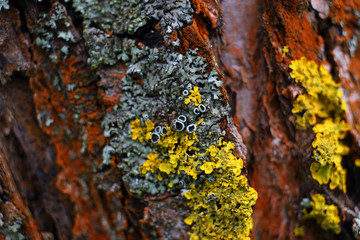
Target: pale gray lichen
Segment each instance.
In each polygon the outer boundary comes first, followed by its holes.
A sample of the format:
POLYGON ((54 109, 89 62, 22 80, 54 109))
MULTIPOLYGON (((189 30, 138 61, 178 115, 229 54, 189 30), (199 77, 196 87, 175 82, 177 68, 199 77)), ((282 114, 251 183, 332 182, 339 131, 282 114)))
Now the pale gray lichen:
POLYGON ((147 22, 146 16, 143 12, 147 1, 139 0, 106 0, 102 1, 96 0, 74 0, 73 5, 77 11, 81 12, 83 16, 84 20, 83 24, 86 27, 93 25, 102 30, 109 30, 116 34, 134 34, 140 27, 144 26, 147 22))
POLYGON ((151 21, 158 21, 165 40, 174 46, 179 46, 179 41, 172 42, 167 35, 173 31, 178 30, 192 23, 192 18, 193 10, 189 0, 112 0, 114 1, 106 0, 102 1, 94 0, 75 0, 73 3, 74 8, 82 14, 84 29, 83 33, 85 41, 90 57, 88 61, 93 68, 97 68, 103 64, 110 65, 116 64, 120 60, 127 63, 129 55, 124 54, 124 50, 127 40, 124 36, 135 38, 143 37, 136 35, 140 28, 143 27, 151 21))
POLYGON ((164 33, 169 34, 174 30, 178 30, 192 23, 192 15, 194 11, 191 7, 191 3, 186 0, 165 0, 154 0, 148 2, 151 4, 147 4, 145 12, 147 16, 150 16, 158 20, 161 27, 164 31, 164 33))
MULTIPOLYGON (((347 43, 349 50, 350 56, 353 57, 354 57, 356 52, 359 48, 359 36, 360 18, 360 12, 354 9, 352 10, 357 19, 356 18, 356 22, 354 22, 354 32, 352 38, 349 39, 347 43)), ((343 30, 343 35, 345 35, 345 30, 343 30)))
POLYGON ((162 34, 164 36, 164 40, 171 46, 176 47, 180 45, 180 40, 173 41, 167 36, 174 31, 181 29, 187 25, 190 25, 192 22, 192 16, 194 12, 191 6, 190 1, 186 0, 167 0, 165 5, 164 2, 166 0, 155 0, 150 2, 152 3, 146 5, 145 13, 153 18, 158 21, 161 28, 162 34))
POLYGON ((122 39, 115 37, 113 37, 99 29, 90 27, 84 29, 83 34, 90 57, 87 62, 94 68, 98 68, 101 64, 113 65, 120 61, 126 62, 131 61, 131 58, 140 58, 147 54, 147 49, 145 45, 140 48, 135 47, 135 41, 130 39, 122 39))
POLYGON ((353 224, 352 226, 353 236, 356 238, 354 239, 359 239, 360 237, 360 213, 357 213, 357 218, 356 216, 353 220, 353 224))
POLYGON ((7 0, 0 0, 0 10, 4 9, 8 10, 10 8, 9 3, 9 1, 7 0))
POLYGON ((20 232, 20 230, 22 227, 23 223, 23 219, 20 217, 15 218, 11 221, 5 221, 2 213, 0 213, 0 236, 2 233, 5 237, 5 240, 20 240, 25 239, 24 235, 20 232))
MULTIPOLYGON (((142 143, 132 139, 130 130, 131 121, 139 119, 143 122, 151 119, 157 126, 171 126, 174 119, 181 115, 187 116, 182 130, 195 131, 199 141, 193 145, 203 151, 211 145, 216 144, 219 138, 226 134, 221 129, 219 124, 221 119, 228 115, 229 107, 225 102, 220 91, 222 84, 219 73, 213 68, 209 70, 205 58, 198 56, 197 50, 190 50, 183 54, 176 53, 167 47, 179 45, 179 41, 173 43, 167 35, 191 24, 194 11, 189 0, 121 0, 106 0, 102 1, 94 0, 74 0, 73 7, 82 14, 84 29, 83 34, 89 54, 88 62, 94 68, 98 68, 104 65, 114 65, 120 62, 126 64, 127 68, 126 74, 121 81, 123 93, 119 104, 115 106, 112 112, 106 114, 103 124, 105 138, 110 138, 110 144, 103 149, 103 167, 110 164, 112 155, 121 158, 118 167, 123 173, 122 179, 125 185, 130 192, 140 195, 144 193, 155 194, 164 194, 167 190, 171 192, 186 188, 195 181, 191 177, 185 174, 173 174, 159 182, 156 175, 149 172, 144 175, 139 172, 139 168, 145 161, 149 153, 154 152, 154 143, 142 143), (140 29, 148 24, 154 27, 154 22, 159 24, 162 35, 168 44, 159 49, 141 44, 141 38, 140 29), (183 92, 192 90, 195 86, 199 87, 202 98, 202 105, 198 110, 193 103, 185 105, 183 92), (193 127, 200 119, 204 119, 200 125, 193 127), (173 188, 167 187, 170 182, 173 188)), ((200 175, 199 178, 211 180, 209 176, 200 175)), ((106 184, 98 183, 103 188, 106 184)))
POLYGON ((152 194, 162 194, 166 191, 174 191, 185 188, 195 181, 186 174, 178 175, 173 173, 168 179, 158 180, 156 175, 147 172, 144 176, 137 170, 145 161, 148 154, 154 152, 154 145, 144 144, 132 139, 130 128, 130 122, 135 119, 139 119, 143 121, 152 120, 156 126, 170 126, 174 119, 181 119, 178 123, 183 125, 183 129, 176 129, 180 131, 186 129, 191 132, 196 131, 199 142, 194 145, 204 151, 212 145, 217 143, 218 139, 226 133, 220 129, 219 123, 228 113, 229 107, 224 101, 220 89, 223 85, 218 73, 214 68, 207 72, 207 64, 204 58, 197 55, 196 50, 190 50, 183 55, 166 49, 148 49, 149 54, 144 58, 130 62, 125 76, 122 80, 123 93, 119 104, 115 107, 113 112, 107 114, 103 123, 105 137, 111 137, 110 145, 104 148, 104 165, 109 164, 111 154, 120 155, 123 161, 118 165, 124 173, 123 180, 128 189, 133 193, 140 194, 146 192, 152 194), (202 96, 202 110, 198 114, 194 114, 195 104, 185 104, 183 100, 179 100, 185 90, 192 89, 197 85, 202 96), (195 125, 200 119, 204 119, 203 123, 196 127, 195 125), (173 185, 172 189, 168 187, 170 181, 173 185), (208 132, 212 133, 210 138, 208 132))
POLYGON ((69 44, 77 42, 71 30, 71 20, 67 14, 66 9, 62 4, 58 3, 54 3, 51 10, 48 14, 44 14, 39 18, 38 23, 39 27, 35 28, 34 32, 36 36, 35 43, 43 49, 50 54, 51 59, 57 59, 56 52, 59 50, 66 55, 69 53, 69 44))

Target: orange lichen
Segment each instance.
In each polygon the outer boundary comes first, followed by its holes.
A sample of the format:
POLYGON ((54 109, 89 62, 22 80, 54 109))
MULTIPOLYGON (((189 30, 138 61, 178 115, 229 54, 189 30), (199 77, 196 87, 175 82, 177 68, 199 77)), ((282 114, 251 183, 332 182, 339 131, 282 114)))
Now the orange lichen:
MULTIPOLYGON (((307 17, 305 12, 300 11, 301 7, 306 8, 308 4, 304 1, 298 0, 292 0, 290 1, 280 2, 276 1, 270 6, 266 10, 264 14, 265 24, 265 28, 268 34, 269 40, 269 44, 271 44, 272 50, 271 52, 277 52, 277 54, 271 56, 271 58, 275 58, 277 63, 288 65, 291 59, 284 58, 281 51, 277 51, 285 45, 291 49, 291 56, 295 59, 299 59, 303 56, 312 59, 316 59, 318 51, 320 53, 320 46, 323 40, 316 34, 311 23, 307 17), (276 22, 280 21, 284 29, 284 34, 279 31, 276 22), (273 20, 277 19, 277 21, 273 20)), ((265 57, 270 58, 270 55, 265 57)), ((271 61, 269 58, 267 61, 271 61)))
POLYGON ((344 20, 345 16, 344 8, 343 5, 343 1, 341 0, 332 0, 332 4, 330 4, 330 16, 334 21, 335 23, 340 24, 340 22, 344 20))
MULTIPOLYGON (((24 228, 26 232, 32 238, 30 239, 38 240, 42 239, 39 231, 40 229, 28 208, 23 201, 18 191, 13 178, 11 175, 11 171, 8 165, 4 155, 2 151, 0 151, 0 169, 1 177, 2 191, 6 191, 8 193, 9 197, 6 202, 1 208, 3 214, 8 210, 16 212, 19 212, 24 215, 25 219, 23 225, 24 223, 24 228)), ((14 215, 19 215, 19 213, 14 213, 14 215)), ((7 237, 3 235, 5 239, 7 237)))
POLYGON ((206 27, 206 23, 201 19, 199 17, 195 16, 191 25, 182 29, 178 34, 180 41, 180 51, 183 55, 191 46, 191 49, 198 49, 198 54, 206 59, 206 63, 210 64, 211 69, 214 65, 213 53, 211 47, 210 41, 208 37, 208 32, 206 27))
POLYGON ((220 12, 220 7, 216 1, 212 0, 191 0, 192 3, 195 8, 195 14, 197 14, 202 13, 203 17, 204 17, 210 22, 211 28, 215 28, 217 27, 217 23, 220 12))
MULTIPOLYGON (((74 237, 87 236, 87 239, 95 239, 99 240, 108 238, 101 219, 102 213, 98 206, 93 205, 89 206, 89 198, 94 199, 96 192, 88 192, 84 187, 84 182, 89 189, 94 188, 94 182, 88 182, 82 177, 92 172, 92 167, 88 167, 91 162, 98 162, 102 159, 93 159, 89 162, 89 153, 93 154, 100 149, 105 142, 101 129, 102 110, 96 105, 97 101, 97 88, 95 84, 88 84, 89 79, 89 75, 85 70, 87 65, 83 62, 75 57, 71 56, 58 66, 58 76, 65 89, 60 90, 50 82, 52 81, 42 80, 50 78, 45 74, 45 69, 39 68, 35 75, 30 80, 30 85, 34 93, 34 102, 36 107, 37 113, 46 112, 54 122, 49 126, 42 125, 42 130, 49 135, 56 149, 56 162, 59 167, 59 172, 56 183, 56 187, 68 196, 76 206, 74 214, 75 216, 75 224, 72 231, 74 237), (82 136, 86 135, 86 139, 78 138, 72 139, 72 136, 82 136), (85 147, 83 154, 80 150, 85 143, 85 147), (75 87, 67 89, 68 84, 75 87), (61 114, 67 118, 60 118, 61 114), (65 95, 63 91, 67 91, 65 95)), ((34 55, 38 62, 48 61, 41 58, 35 51, 34 55)))

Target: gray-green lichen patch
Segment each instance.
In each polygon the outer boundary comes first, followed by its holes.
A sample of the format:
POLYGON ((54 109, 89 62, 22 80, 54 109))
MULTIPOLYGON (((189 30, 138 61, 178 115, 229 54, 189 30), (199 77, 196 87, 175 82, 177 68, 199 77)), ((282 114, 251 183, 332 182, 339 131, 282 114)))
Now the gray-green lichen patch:
POLYGON ((147 18, 143 11, 144 11, 146 2, 149 1, 137 0, 107 0, 103 1, 95 0, 74 0, 73 5, 77 11, 78 11, 83 15, 84 21, 83 23, 86 28, 92 25, 96 26, 96 28, 103 30, 108 30, 116 34, 134 34, 140 27, 144 26, 147 22, 147 18))
POLYGON ((26 72, 30 67, 30 63, 28 62, 20 62, 20 61, 13 64, 8 64, 5 69, 4 67, 1 72, 1 69, 0 72, 0 82, 3 86, 4 85, 12 78, 10 78, 15 71, 22 72, 20 71, 26 72))
MULTIPOLYGON (((354 33, 351 39, 349 39, 347 43, 349 50, 350 56, 353 58, 356 52, 359 48, 359 35, 360 17, 360 11, 353 9, 353 12, 357 18, 357 21, 355 22, 354 33)), ((343 35, 345 35, 345 30, 343 30, 343 35)))
POLYGON ((87 62, 94 68, 100 67, 100 64, 115 65, 118 61, 127 62, 132 58, 138 58, 144 56, 146 53, 146 47, 144 46, 140 48, 135 47, 135 40, 122 39, 115 37, 113 37, 99 29, 90 27, 83 30, 83 34, 90 57, 87 62))
POLYGON ((160 49, 148 49, 148 55, 140 59, 129 61, 126 75, 122 79, 122 86, 123 92, 120 102, 111 113, 107 114, 103 123, 105 137, 111 138, 110 145, 104 148, 104 165, 109 164, 111 155, 119 155, 123 161, 117 166, 124 172, 123 180, 130 192, 137 194, 147 193, 152 194, 164 194, 167 190, 171 192, 186 188, 195 181, 186 174, 172 174, 160 181, 156 175, 149 172, 144 175, 140 173, 138 169, 145 161, 149 153, 153 153, 155 145, 132 140, 130 122, 137 118, 144 122, 150 120, 157 126, 171 126, 174 120, 182 115, 186 117, 186 122, 182 131, 187 131, 187 127, 198 122, 203 119, 202 123, 196 127, 196 135, 200 141, 193 145, 203 151, 212 145, 217 143, 218 139, 226 134, 220 128, 219 123, 228 113, 229 107, 224 101, 220 90, 222 83, 216 70, 206 71, 207 65, 204 58, 197 55, 195 50, 190 50, 183 55, 176 53, 164 48, 160 49), (187 93, 197 86, 201 95, 202 109, 192 103, 186 104, 185 100, 187 93), (174 187, 170 188, 167 185, 171 182, 174 187))
POLYGON ((161 31, 166 41, 175 46, 179 45, 179 41, 172 41, 166 36, 173 31, 181 29, 192 22, 192 18, 193 10, 189 1, 185 0, 112 0, 114 1, 106 0, 102 1, 94 0, 75 0, 73 3, 74 8, 82 14, 84 29, 83 33, 86 45, 90 56, 88 61, 94 69, 102 65, 113 65, 120 61, 127 62, 128 60, 125 51, 128 38, 137 39, 142 38, 143 32, 139 33, 139 30, 151 21, 158 21, 161 28, 161 31))
MULTIPOLYGON (((215 69, 207 69, 207 64, 204 58, 198 56, 196 50, 190 50, 184 54, 175 53, 170 47, 179 45, 179 40, 171 41, 168 35, 191 24, 194 11, 189 0, 128 0, 122 1, 74 0, 73 7, 82 14, 84 27, 83 34, 89 55, 88 63, 94 68, 99 68, 105 65, 114 65, 120 62, 124 63, 127 67, 126 75, 121 80, 122 95, 119 103, 114 107, 112 112, 106 114, 103 124, 105 138, 110 138, 110 144, 103 149, 103 165, 109 165, 113 156, 118 156, 120 160, 118 167, 123 173, 122 180, 131 193, 140 195, 144 193, 155 194, 162 194, 168 191, 172 192, 189 187, 195 180, 187 174, 171 174, 159 181, 159 175, 149 173, 144 174, 140 173, 139 168, 146 160, 147 156, 155 151, 155 144, 136 141, 132 139, 130 123, 138 118, 143 124, 150 119, 158 127, 173 126, 174 121, 182 115, 186 117, 186 122, 181 129, 174 129, 174 131, 182 131, 195 132, 199 140, 193 146, 203 152, 212 145, 217 144, 219 138, 226 133, 220 129, 220 121, 228 114, 229 106, 225 103, 221 92, 222 82, 218 73, 215 69), (146 46, 141 43, 140 29, 153 21, 159 23, 161 33, 168 44, 159 49, 146 46), (201 95, 201 107, 192 102, 186 104, 184 100, 196 87, 201 95)), ((200 174, 199 179, 210 178, 200 174)), ((200 159, 205 162, 206 157, 200 159)))
POLYGON ((192 15, 194 12, 189 1, 185 0, 168 0, 164 2, 164 0, 155 0, 153 1, 147 1, 150 3, 146 5, 145 12, 147 16, 150 16, 154 18, 159 21, 161 27, 165 32, 166 34, 170 34, 173 30, 178 30, 192 23, 192 15))
POLYGON ((164 36, 164 40, 171 46, 175 46, 175 47, 180 45, 179 39, 173 41, 167 36, 174 31, 179 30, 188 25, 192 24, 192 16, 194 12, 191 6, 190 1, 186 0, 168 0, 165 5, 163 0, 155 0, 151 2, 150 0, 151 4, 146 5, 145 13, 158 21, 161 28, 162 34, 164 36))
POLYGON ((25 239, 24 235, 20 232, 23 223, 23 219, 20 217, 15 218, 10 221, 6 221, 4 218, 4 216, 1 212, 0 215, 0 235, 5 235, 5 240, 20 240, 25 239))
POLYGON ((46 125, 44 126, 48 127, 55 121, 51 118, 50 111, 39 111, 37 115, 37 119, 40 125, 46 125))
POLYGON ((4 9, 8 10, 10 8, 8 0, 0 0, 0 10, 4 9))
POLYGON ((48 53, 53 60, 57 58, 56 52, 61 51, 65 55, 69 54, 69 49, 71 45, 79 40, 79 36, 76 36, 76 32, 72 28, 72 23, 70 18, 67 14, 65 7, 61 4, 56 2, 52 6, 52 8, 50 12, 41 16, 38 21, 38 27, 33 31, 36 35, 35 43, 43 49, 48 53))

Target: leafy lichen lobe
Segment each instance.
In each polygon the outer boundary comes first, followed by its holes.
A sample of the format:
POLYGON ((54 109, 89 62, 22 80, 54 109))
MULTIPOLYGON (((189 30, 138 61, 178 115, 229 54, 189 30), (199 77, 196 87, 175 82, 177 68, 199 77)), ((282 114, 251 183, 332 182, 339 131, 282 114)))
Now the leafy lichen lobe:
POLYGON ((313 61, 309 61, 304 57, 299 60, 293 60, 290 66, 292 70, 290 76, 305 89, 307 92, 298 96, 293 105, 292 112, 297 115, 296 122, 299 129, 306 129, 309 125, 313 125, 313 130, 317 137, 312 144, 314 151, 313 157, 315 161, 312 163, 310 168, 313 178, 321 184, 328 184, 330 180, 330 189, 338 188, 346 193, 346 172, 341 164, 342 156, 348 154, 349 148, 340 141, 345 138, 346 132, 350 129, 348 124, 344 121, 342 115, 346 110, 345 102, 341 99, 342 93, 337 83, 332 78, 324 66, 319 66, 313 61), (317 123, 319 118, 321 122, 317 123))
POLYGON ((330 205, 326 204, 325 198, 323 195, 319 194, 314 194, 312 197, 312 201, 310 202, 311 210, 307 210, 305 207, 303 210, 304 215, 305 213, 304 219, 315 219, 318 224, 325 230, 329 230, 334 232, 335 234, 339 234, 341 230, 340 225, 339 227, 340 220, 338 208, 334 205, 332 204, 330 205))

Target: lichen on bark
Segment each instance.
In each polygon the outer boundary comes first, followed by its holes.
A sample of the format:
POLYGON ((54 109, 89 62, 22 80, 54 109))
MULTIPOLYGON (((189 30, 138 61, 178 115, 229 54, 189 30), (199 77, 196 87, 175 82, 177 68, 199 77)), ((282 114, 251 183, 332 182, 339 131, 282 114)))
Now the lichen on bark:
POLYGON ((114 65, 120 61, 128 67, 121 79, 122 94, 118 104, 113 107, 112 111, 107 113, 103 122, 104 136, 111 139, 109 145, 105 146, 103 153, 103 164, 100 168, 111 164, 113 156, 121 158, 117 166, 123 173, 122 179, 127 189, 133 194, 140 196, 148 194, 162 195, 168 192, 172 195, 177 195, 190 190, 190 186, 194 186, 191 191, 201 191, 203 185, 207 183, 209 187, 215 181, 225 184, 217 187, 219 191, 229 181, 233 184, 240 182, 243 190, 227 195, 207 196, 209 203, 218 204, 219 212, 225 211, 222 218, 211 219, 216 215, 215 208, 207 213, 210 221, 215 221, 221 232, 209 231, 201 220, 199 208, 189 204, 190 208, 193 212, 191 224, 195 222, 193 238, 198 235, 203 238, 217 235, 218 238, 248 236, 252 227, 251 212, 257 197, 256 192, 249 187, 245 177, 240 175, 243 165, 241 159, 237 159, 232 153, 234 146, 232 142, 222 145, 221 137, 226 137, 226 124, 230 109, 222 89, 222 77, 218 70, 215 62, 201 56, 201 51, 195 47, 189 48, 181 53, 177 47, 183 46, 182 40, 177 38, 174 32, 179 31, 193 23, 192 15, 193 11, 189 1, 143 1, 135 10, 146 14, 147 18, 139 16, 136 20, 132 18, 128 21, 113 20, 115 25, 110 25, 106 18, 126 17, 126 13, 117 16, 115 9, 124 9, 131 1, 107 4, 105 0, 106 11, 99 12, 100 5, 78 1, 74 3, 75 8, 82 13, 85 19, 84 34, 90 57, 88 61, 94 69, 106 65, 114 65), (136 35, 150 20, 158 22, 157 27, 163 37, 164 45, 160 48, 144 45, 136 35), (226 211, 236 211, 245 217, 236 217, 230 221, 226 220, 226 211), (205 154, 212 147, 218 146, 219 160, 214 160, 217 153, 205 154), (154 169, 149 168, 157 158, 162 158, 164 162, 154 169), (118 36, 116 22, 121 22, 120 34, 127 32, 127 38, 118 36), (90 17, 94 11, 108 16, 94 19, 90 17), (156 142, 167 139, 160 148, 156 148, 156 142), (189 166, 176 167, 189 159, 189 166), (237 204, 229 206, 228 201, 231 197, 237 204), (231 156, 232 162, 227 163, 227 156, 231 156), (248 198, 247 203, 243 203, 242 197, 248 198), (223 148, 228 152, 220 154, 223 148), (221 171, 225 171, 222 178, 221 171), (234 166, 237 170, 232 172, 234 166), (231 232, 228 228, 236 230, 231 232), (166 129, 165 133, 160 129, 166 129))

